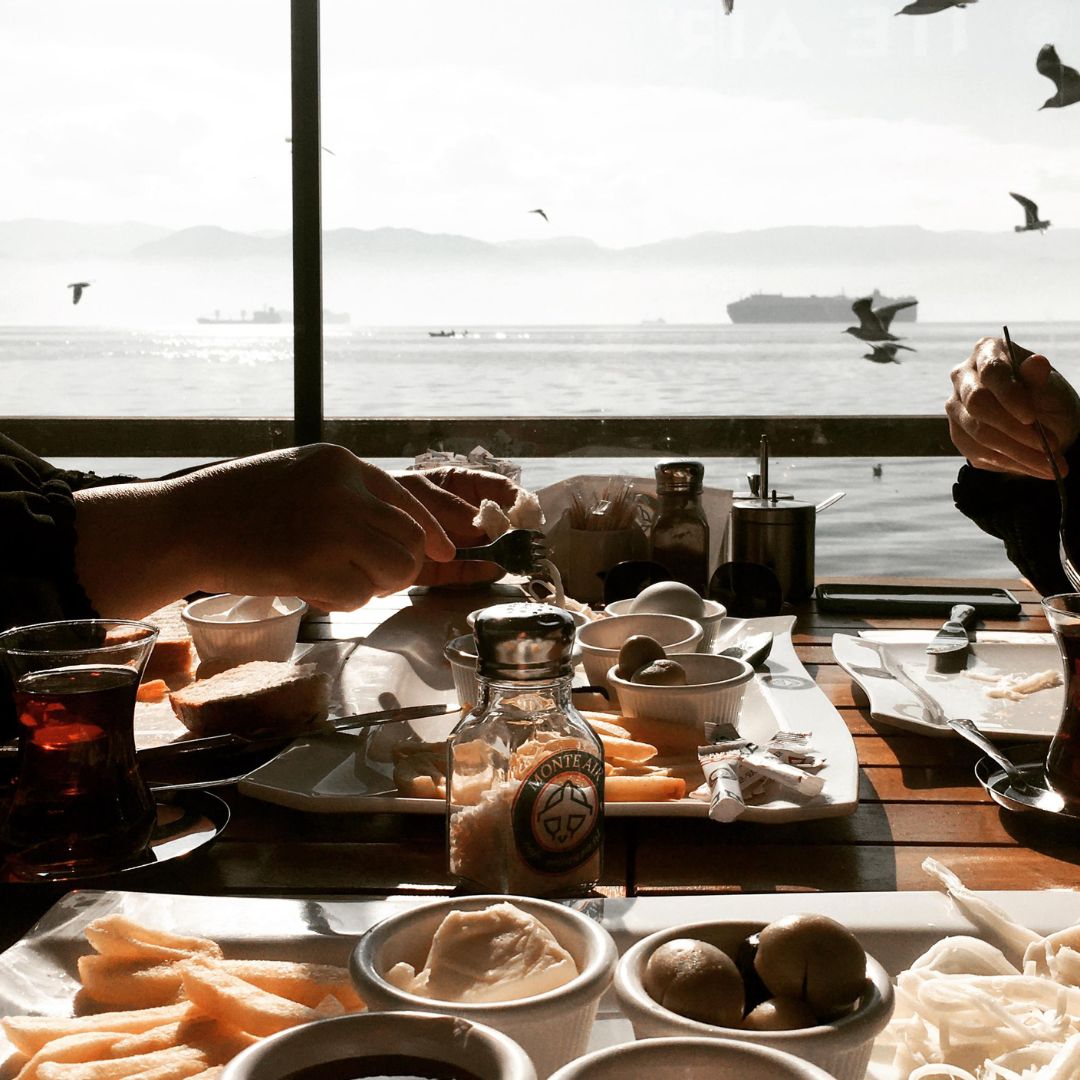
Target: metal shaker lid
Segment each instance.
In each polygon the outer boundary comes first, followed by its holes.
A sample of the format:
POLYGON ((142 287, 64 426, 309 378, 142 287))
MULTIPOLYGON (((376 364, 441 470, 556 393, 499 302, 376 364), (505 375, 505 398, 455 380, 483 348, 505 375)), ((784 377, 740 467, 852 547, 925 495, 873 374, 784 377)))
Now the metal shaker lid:
POLYGON ((574 620, 568 611, 550 605, 521 603, 499 605, 482 610, 476 617, 474 627, 478 655, 477 674, 484 678, 513 682, 546 681, 571 675, 574 669, 571 655, 575 633, 574 620))
POLYGON ((753 499, 737 500, 733 502, 732 511, 733 519, 749 522, 765 523, 775 525, 792 525, 805 523, 806 519, 816 517, 816 504, 800 502, 793 499, 778 499, 753 499))
POLYGON ((703 484, 704 466, 700 461, 683 459, 656 462, 654 470, 658 493, 673 492, 684 492, 697 493, 701 491, 703 484))

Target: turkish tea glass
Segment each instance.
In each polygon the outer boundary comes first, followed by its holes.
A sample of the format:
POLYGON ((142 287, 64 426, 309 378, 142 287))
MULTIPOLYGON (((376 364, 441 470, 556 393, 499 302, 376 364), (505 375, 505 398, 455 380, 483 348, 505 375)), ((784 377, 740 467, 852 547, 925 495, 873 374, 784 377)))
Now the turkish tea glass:
POLYGON ((146 848, 156 819, 156 804, 138 768, 134 740, 134 714, 138 685, 158 632, 152 625, 129 621, 95 619, 42 623, 0 633, 0 656, 12 683, 19 736, 17 773, 0 830, 0 843, 9 876, 21 879, 59 879, 111 872, 133 863, 146 848))
POLYGON ((1052 788, 1072 803, 1080 805, 1080 593, 1065 593, 1044 598, 1042 605, 1060 651, 1062 659, 1065 691, 1063 709, 1058 729, 1050 745, 1046 763, 1046 778, 1052 788))

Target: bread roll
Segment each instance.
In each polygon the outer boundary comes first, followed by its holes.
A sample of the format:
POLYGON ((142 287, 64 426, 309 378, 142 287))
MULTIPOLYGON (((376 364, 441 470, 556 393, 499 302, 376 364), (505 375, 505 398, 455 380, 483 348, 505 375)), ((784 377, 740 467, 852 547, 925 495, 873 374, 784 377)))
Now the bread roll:
POLYGON ((194 682, 169 696, 173 711, 188 730, 197 735, 210 735, 231 732, 247 734, 264 731, 297 732, 310 728, 328 717, 330 678, 313 664, 255 661, 231 668, 207 679, 194 682))

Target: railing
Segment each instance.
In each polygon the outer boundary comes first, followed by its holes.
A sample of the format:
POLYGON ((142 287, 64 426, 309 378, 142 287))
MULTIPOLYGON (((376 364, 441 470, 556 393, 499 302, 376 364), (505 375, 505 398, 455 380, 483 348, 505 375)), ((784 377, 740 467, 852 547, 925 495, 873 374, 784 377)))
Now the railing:
MULTIPOLYGON (((768 436, 773 455, 792 457, 951 457, 957 453, 950 440, 945 416, 874 416, 709 417, 705 416, 325 418, 322 423, 322 439, 344 445, 367 458, 410 457, 429 448, 464 452, 480 444, 501 455, 512 457, 630 457, 655 454, 721 458, 755 456, 762 433, 768 436)), ((112 458, 160 457, 207 458, 246 455, 295 444, 292 418, 134 418, 0 417, 0 431, 45 458, 112 458)))

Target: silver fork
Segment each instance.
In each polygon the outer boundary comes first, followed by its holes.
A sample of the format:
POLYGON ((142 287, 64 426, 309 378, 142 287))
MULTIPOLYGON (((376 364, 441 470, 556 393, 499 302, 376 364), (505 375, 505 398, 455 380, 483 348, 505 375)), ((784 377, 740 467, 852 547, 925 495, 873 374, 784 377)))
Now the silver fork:
POLYGON ((481 560, 494 562, 512 574, 530 574, 541 559, 547 558, 548 552, 544 534, 537 530, 511 529, 487 545, 475 547, 457 548, 454 560, 481 560))
MULTIPOLYGON (((1045 429, 1040 420, 1036 416, 1034 424, 1041 441, 1044 453, 1049 463, 1057 488, 1060 506, 1060 513, 1058 529, 1059 537, 1059 559, 1066 575, 1073 589, 1080 590, 1080 573, 1069 555, 1066 543, 1066 527, 1068 507, 1067 489, 1050 446, 1045 429)), ((1007 326, 1003 326, 1003 332, 1014 377, 1019 382, 1020 361, 1015 351, 1007 326)))

